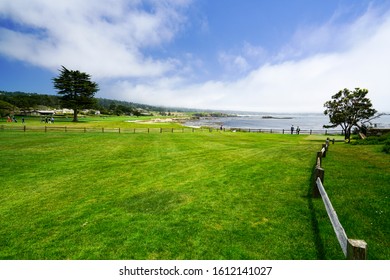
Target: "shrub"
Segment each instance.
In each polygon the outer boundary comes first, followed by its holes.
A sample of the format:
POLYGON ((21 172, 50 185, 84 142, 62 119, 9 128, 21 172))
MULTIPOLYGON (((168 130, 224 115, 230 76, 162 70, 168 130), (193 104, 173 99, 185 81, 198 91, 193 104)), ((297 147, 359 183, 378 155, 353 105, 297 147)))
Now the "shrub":
POLYGON ((390 153, 390 133, 387 133, 380 136, 370 136, 365 139, 358 139, 355 141, 351 143, 354 145, 382 145, 384 144, 382 151, 388 154, 390 153))
POLYGON ((389 154, 390 154, 390 141, 387 141, 384 146, 382 150, 384 153, 389 154))

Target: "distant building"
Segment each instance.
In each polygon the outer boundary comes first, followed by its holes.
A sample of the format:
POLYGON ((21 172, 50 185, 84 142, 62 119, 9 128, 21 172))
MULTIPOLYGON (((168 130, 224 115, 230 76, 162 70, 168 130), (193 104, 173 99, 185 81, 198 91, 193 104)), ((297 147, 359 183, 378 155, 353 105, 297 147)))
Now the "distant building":
POLYGON ((74 110, 73 109, 69 109, 63 108, 64 109, 59 109, 55 110, 55 113, 58 115, 73 114, 74 112, 74 110))
POLYGON ((31 111, 25 111, 26 116, 27 115, 36 116, 51 116, 55 114, 55 111, 53 110, 33 110, 31 111))
POLYGON ((49 116, 49 115, 51 116, 55 114, 55 111, 53 110, 39 110, 38 113, 42 116, 49 116))

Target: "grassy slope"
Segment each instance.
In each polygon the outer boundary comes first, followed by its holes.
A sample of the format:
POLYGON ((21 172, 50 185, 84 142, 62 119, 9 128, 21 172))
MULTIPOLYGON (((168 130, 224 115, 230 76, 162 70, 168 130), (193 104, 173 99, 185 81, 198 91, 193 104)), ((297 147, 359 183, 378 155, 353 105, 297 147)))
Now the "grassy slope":
MULTIPOLYGON (((0 259, 290 259, 343 258, 326 220, 322 205, 317 201, 312 202, 307 196, 315 153, 321 145, 317 142, 304 140, 306 136, 274 135, 234 133, 134 134, 104 134, 26 133, 9 132, 0 134, 0 156, 2 167, 0 174, 2 185, 0 192, 0 259)), ((383 252, 377 258, 388 258, 388 252, 383 252)))

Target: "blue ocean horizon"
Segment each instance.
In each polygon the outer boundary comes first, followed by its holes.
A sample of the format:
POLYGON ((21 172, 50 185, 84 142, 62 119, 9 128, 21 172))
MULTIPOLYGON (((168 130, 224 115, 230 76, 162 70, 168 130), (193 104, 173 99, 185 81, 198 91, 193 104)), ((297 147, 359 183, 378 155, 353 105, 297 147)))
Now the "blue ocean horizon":
MULTIPOLYGON (((329 121, 329 117, 321 113, 250 113, 240 112, 236 113, 230 112, 236 116, 220 117, 206 117, 188 121, 184 124, 187 126, 196 127, 208 127, 219 128, 222 126, 227 129, 237 128, 242 129, 268 129, 289 130, 293 126, 295 130, 298 126, 302 130, 325 130, 324 125, 330 125, 329 121)), ((390 116, 388 114, 372 121, 373 126, 384 128, 390 128, 390 116)), ((337 130, 341 130, 341 127, 331 128, 337 130)))

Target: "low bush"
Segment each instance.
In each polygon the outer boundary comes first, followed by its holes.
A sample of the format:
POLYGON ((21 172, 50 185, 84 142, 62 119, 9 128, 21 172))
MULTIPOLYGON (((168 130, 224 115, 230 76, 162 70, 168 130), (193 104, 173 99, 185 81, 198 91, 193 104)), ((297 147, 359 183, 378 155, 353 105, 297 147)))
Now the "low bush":
POLYGON ((389 153, 390 145, 390 133, 387 133, 380 136, 370 136, 365 139, 356 139, 355 141, 351 142, 351 144, 356 145, 384 145, 382 151, 386 153, 389 153))
POLYGON ((387 141, 384 146, 382 150, 384 153, 389 154, 390 154, 390 141, 387 141))

